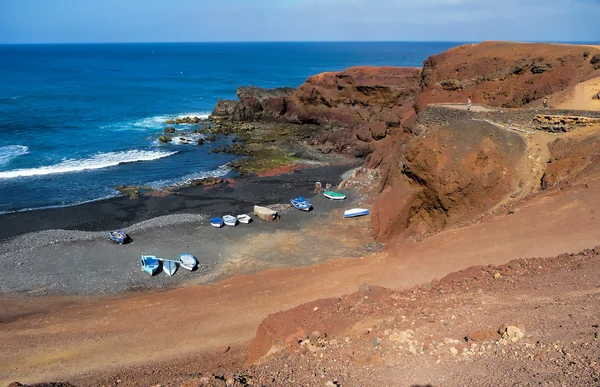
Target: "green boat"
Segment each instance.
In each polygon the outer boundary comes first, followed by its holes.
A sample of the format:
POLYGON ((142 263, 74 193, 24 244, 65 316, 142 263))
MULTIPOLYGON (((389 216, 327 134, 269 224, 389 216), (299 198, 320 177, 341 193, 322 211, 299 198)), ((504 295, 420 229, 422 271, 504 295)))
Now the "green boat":
POLYGON ((346 195, 333 191, 324 190, 324 196, 332 200, 342 200, 346 199, 346 195))

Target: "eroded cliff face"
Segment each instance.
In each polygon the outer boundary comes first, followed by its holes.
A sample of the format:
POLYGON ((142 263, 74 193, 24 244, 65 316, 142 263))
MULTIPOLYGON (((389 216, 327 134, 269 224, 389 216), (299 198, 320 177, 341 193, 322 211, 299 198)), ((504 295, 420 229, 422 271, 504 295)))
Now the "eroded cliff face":
POLYGON ((433 232, 466 220, 491 208, 516 190, 519 183, 519 169, 526 147, 524 140, 516 133, 507 131, 484 121, 470 120, 439 128, 432 129, 403 146, 396 165, 389 165, 382 193, 375 199, 372 217, 373 230, 378 239, 384 240, 395 233, 403 230, 413 234, 423 234, 433 232))
POLYGON ((549 44, 534 44, 503 42, 485 42, 480 44, 464 45, 430 57, 425 60, 422 73, 421 90, 417 99, 417 104, 420 109, 431 103, 454 102, 465 102, 470 95, 474 102, 494 106, 512 108, 521 107, 551 94, 558 92, 595 76, 600 76, 600 72, 593 62, 593 57, 600 53, 597 48, 588 46, 549 44))

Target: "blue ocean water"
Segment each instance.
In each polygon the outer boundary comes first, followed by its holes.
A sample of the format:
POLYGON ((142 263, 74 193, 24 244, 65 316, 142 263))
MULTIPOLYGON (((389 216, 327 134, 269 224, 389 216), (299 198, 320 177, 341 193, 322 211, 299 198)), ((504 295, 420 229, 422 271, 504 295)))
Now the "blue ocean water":
MULTIPOLYGON (((233 99, 238 85, 252 85, 264 87, 299 86, 309 76, 325 71, 334 71, 357 65, 420 66, 427 56, 443 51, 459 43, 173 43, 169 44, 0 45, 0 212, 69 205, 118 195, 115 185, 148 185, 158 187, 180 183, 192 178, 226 175, 230 170, 225 166, 233 156, 209 153, 211 147, 220 143, 202 145, 160 144, 157 140, 168 118, 191 115, 207 117, 219 98, 233 99)), ((193 128, 183 125, 177 129, 188 130, 193 128)))

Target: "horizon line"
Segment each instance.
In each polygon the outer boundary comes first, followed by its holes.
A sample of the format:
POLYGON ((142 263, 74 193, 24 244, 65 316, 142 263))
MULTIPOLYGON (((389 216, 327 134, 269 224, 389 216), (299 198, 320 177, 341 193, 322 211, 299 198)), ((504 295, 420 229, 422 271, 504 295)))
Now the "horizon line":
POLYGON ((453 40, 334 40, 328 41, 322 40, 312 41, 308 40, 288 41, 281 40, 267 41, 254 40, 242 41, 244 40, 236 41, 235 40, 229 41, 151 41, 145 42, 141 41, 105 42, 100 41, 80 42, 0 42, 0 46, 19 45, 100 45, 123 44, 275 44, 288 43, 292 44, 305 43, 377 43, 447 43, 474 44, 486 42, 503 42, 526 43, 562 43, 581 44, 600 43, 600 41, 585 41, 563 40, 533 40, 529 41, 523 40, 503 40, 498 40, 467 41, 453 40))

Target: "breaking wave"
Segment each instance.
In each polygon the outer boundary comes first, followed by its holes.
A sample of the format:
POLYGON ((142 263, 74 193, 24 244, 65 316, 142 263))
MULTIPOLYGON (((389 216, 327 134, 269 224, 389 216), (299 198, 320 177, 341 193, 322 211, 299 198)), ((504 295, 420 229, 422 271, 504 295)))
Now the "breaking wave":
POLYGON ((4 165, 12 160, 17 157, 29 153, 29 149, 27 146, 19 145, 9 145, 0 147, 0 165, 4 165))
POLYGON ((46 175, 64 173, 69 173, 106 168, 122 164, 143 161, 149 161, 171 156, 178 152, 130 150, 130 151, 99 153, 87 159, 68 159, 54 165, 37 167, 37 168, 22 169, 0 172, 0 179, 9 179, 21 177, 41 176, 46 175))
POLYGON ((184 113, 176 115, 161 115, 149 117, 127 122, 121 122, 103 126, 102 129, 109 129, 119 131, 132 130, 136 130, 159 129, 164 127, 166 120, 189 117, 197 117, 202 120, 208 119, 210 115, 210 112, 192 112, 188 113, 184 113))

